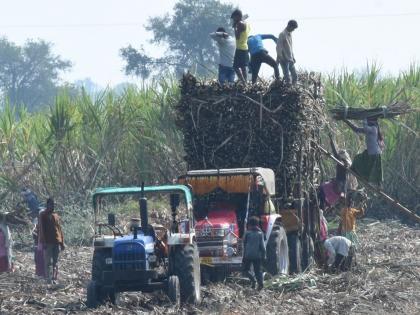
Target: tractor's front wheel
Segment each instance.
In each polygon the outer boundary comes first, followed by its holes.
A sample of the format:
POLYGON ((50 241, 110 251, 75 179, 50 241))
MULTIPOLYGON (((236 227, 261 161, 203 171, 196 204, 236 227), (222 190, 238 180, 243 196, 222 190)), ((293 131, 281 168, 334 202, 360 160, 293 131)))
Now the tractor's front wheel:
POLYGON ((169 277, 168 282, 168 296, 173 304, 176 306, 179 306, 180 302, 180 287, 179 280, 178 276, 174 275, 173 275, 169 277))
POLYGON ((307 235, 303 238, 302 243, 302 270, 306 270, 310 268, 314 263, 314 251, 315 251, 314 247, 314 243, 312 239, 313 238, 308 235, 307 235))
POLYGON ((174 274, 178 276, 179 280, 181 301, 183 302, 198 303, 200 300, 200 264, 198 250, 195 245, 186 245, 185 247, 177 249, 174 254, 174 274))
POLYGON ((302 254, 301 243, 299 235, 297 232, 292 232, 287 235, 289 248, 290 273, 297 273, 295 274, 301 273, 302 269, 302 254))
POLYGON ((88 308, 95 308, 100 304, 100 300, 99 295, 100 289, 97 284, 96 281, 92 280, 93 281, 90 281, 87 287, 87 300, 86 304, 88 308))
POLYGON ((289 268, 289 253, 288 249, 287 236, 285 231, 282 226, 276 226, 272 232, 267 243, 266 250, 267 259, 265 263, 265 266, 268 272, 273 275, 284 274, 288 274, 289 268))

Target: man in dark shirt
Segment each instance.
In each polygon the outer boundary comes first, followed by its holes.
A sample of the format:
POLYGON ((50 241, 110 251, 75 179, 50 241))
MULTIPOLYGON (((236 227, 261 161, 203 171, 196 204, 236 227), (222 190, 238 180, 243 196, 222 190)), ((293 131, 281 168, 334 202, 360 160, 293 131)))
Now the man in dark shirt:
POLYGON ((277 81, 279 78, 279 69, 276 61, 269 55, 267 50, 263 47, 263 40, 268 39, 272 39, 277 44, 277 39, 274 35, 267 34, 248 36, 248 47, 251 57, 250 67, 252 74, 252 83, 255 83, 257 80, 259 71, 262 63, 266 63, 274 69, 274 74, 277 81))
POLYGON ((54 201, 51 197, 47 201, 45 210, 41 212, 39 220, 39 233, 40 231, 39 239, 41 243, 45 245, 44 259, 46 275, 48 282, 57 280, 58 270, 58 258, 60 249, 63 251, 65 248, 64 242, 64 238, 60 223, 60 219, 57 213, 54 212, 54 201), (51 265, 52 267, 52 275, 51 272, 51 265))
POLYGON ((243 242, 244 249, 243 262, 243 269, 244 273, 250 280, 253 288, 255 288, 255 282, 258 281, 258 290, 261 290, 263 287, 263 275, 261 269, 261 264, 265 258, 266 252, 264 241, 264 237, 263 233, 259 227, 259 219, 256 217, 250 217, 248 230, 246 231, 243 242), (253 266, 255 277, 250 273, 251 263, 253 266))
POLYGON ((24 187, 21 192, 22 195, 25 200, 30 211, 30 217, 34 224, 36 224, 36 221, 38 217, 39 209, 39 203, 36 194, 28 188, 24 187))

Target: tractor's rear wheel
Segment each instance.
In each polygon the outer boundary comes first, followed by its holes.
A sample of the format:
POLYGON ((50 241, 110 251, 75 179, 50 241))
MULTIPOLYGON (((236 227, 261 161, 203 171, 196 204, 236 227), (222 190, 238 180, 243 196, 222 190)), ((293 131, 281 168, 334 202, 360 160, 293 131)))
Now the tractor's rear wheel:
POLYGON ((180 288, 180 296, 182 302, 198 303, 200 299, 200 264, 198 250, 195 245, 186 245, 185 247, 177 249, 175 252, 175 256, 174 273, 178 276, 179 280, 180 288))
POLYGON ((282 226, 275 226, 271 234, 267 243, 266 250, 267 259, 265 263, 265 267, 270 274, 274 275, 283 274, 287 274, 289 269, 289 254, 287 236, 285 231, 282 226))
POLYGON ((289 250, 289 263, 290 261, 289 269, 290 273, 301 273, 302 269, 302 256, 301 243, 298 232, 292 232, 294 233, 290 233, 287 235, 289 250))
POLYGON ((179 306, 180 302, 180 287, 179 280, 178 276, 174 275, 173 275, 169 277, 168 284, 168 296, 171 301, 175 306, 179 306))

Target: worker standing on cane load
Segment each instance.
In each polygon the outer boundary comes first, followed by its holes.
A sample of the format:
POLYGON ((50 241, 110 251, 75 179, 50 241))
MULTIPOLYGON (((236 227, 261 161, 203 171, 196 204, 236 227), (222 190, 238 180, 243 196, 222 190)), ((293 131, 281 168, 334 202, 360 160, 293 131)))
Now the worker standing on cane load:
POLYGON ((333 269, 336 271, 346 271, 350 270, 352 266, 352 262, 355 256, 353 245, 351 241, 346 238, 342 236, 334 236, 324 241, 324 245, 327 263, 328 267, 333 269))
POLYGON ((351 169, 360 176, 369 182, 374 184, 380 187, 383 181, 383 175, 381 155, 384 145, 383 135, 381 133, 377 118, 369 118, 363 121, 363 127, 356 126, 347 120, 343 120, 351 129, 357 133, 361 133, 365 135, 366 149, 363 153, 356 155, 352 164, 351 169))
POLYGON ((245 275, 250 279, 252 288, 255 288, 255 284, 257 280, 258 286, 258 290, 261 290, 263 287, 263 276, 261 268, 261 265, 264 260, 266 255, 266 251, 264 243, 264 236, 259 226, 259 219, 256 217, 250 217, 248 229, 245 234, 243 241, 244 254, 243 257, 243 270, 245 275), (252 264, 255 276, 250 273, 251 264, 252 264))
POLYGON ((235 74, 233 67, 233 63, 236 46, 235 39, 227 33, 223 27, 219 27, 216 32, 210 34, 211 38, 216 41, 219 49, 219 61, 218 80, 221 85, 227 82, 232 83, 234 82, 235 74))
POLYGON ((290 20, 287 25, 287 26, 280 34, 278 39, 276 48, 277 52, 277 62, 279 62, 282 68, 283 73, 285 82, 288 84, 292 83, 293 85, 297 83, 297 74, 295 68, 295 62, 296 62, 293 51, 292 35, 291 33, 299 26, 295 20, 290 20), (289 79, 291 75, 291 80, 289 79))
POLYGON ((273 35, 254 35, 249 37, 247 42, 249 51, 251 56, 250 67, 252 75, 252 83, 255 83, 258 77, 258 74, 262 63, 265 63, 269 65, 274 69, 274 74, 277 81, 279 78, 279 71, 278 66, 275 60, 269 55, 267 50, 263 47, 263 39, 272 39, 277 44, 277 38, 273 35))
POLYGON ((48 198, 46 205, 46 209, 40 214, 40 224, 39 228, 40 230, 40 242, 45 244, 44 261, 45 265, 46 277, 49 283, 57 280, 58 272, 58 263, 59 251, 61 248, 62 252, 65 248, 64 243, 64 238, 60 223, 60 219, 57 213, 54 212, 54 201, 52 198, 48 198))
POLYGON ((236 44, 236 48, 234 58, 233 67, 238 77, 242 82, 246 83, 247 79, 247 67, 249 62, 248 47, 247 42, 250 31, 250 25, 243 20, 243 15, 241 10, 237 9, 232 12, 231 18, 233 22, 232 26, 235 32, 236 44))

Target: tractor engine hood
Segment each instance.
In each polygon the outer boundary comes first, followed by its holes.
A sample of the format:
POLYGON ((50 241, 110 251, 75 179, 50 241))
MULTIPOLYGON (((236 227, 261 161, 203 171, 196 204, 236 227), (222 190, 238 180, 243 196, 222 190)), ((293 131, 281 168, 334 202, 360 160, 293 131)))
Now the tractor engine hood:
POLYGON ((127 244, 135 245, 137 244, 143 246, 146 253, 150 253, 154 252, 154 242, 153 237, 144 235, 140 232, 139 232, 136 239, 135 240, 134 235, 127 235, 123 237, 119 238, 117 238, 114 242, 114 248, 118 247, 121 245, 129 245, 127 244))
POLYGON ((209 211, 206 218, 198 221, 195 227, 198 236, 210 236, 210 234, 213 236, 223 236, 231 232, 239 236, 239 230, 235 208, 230 205, 226 205, 222 204, 209 211), (214 230, 218 230, 217 235, 214 235, 214 230))

